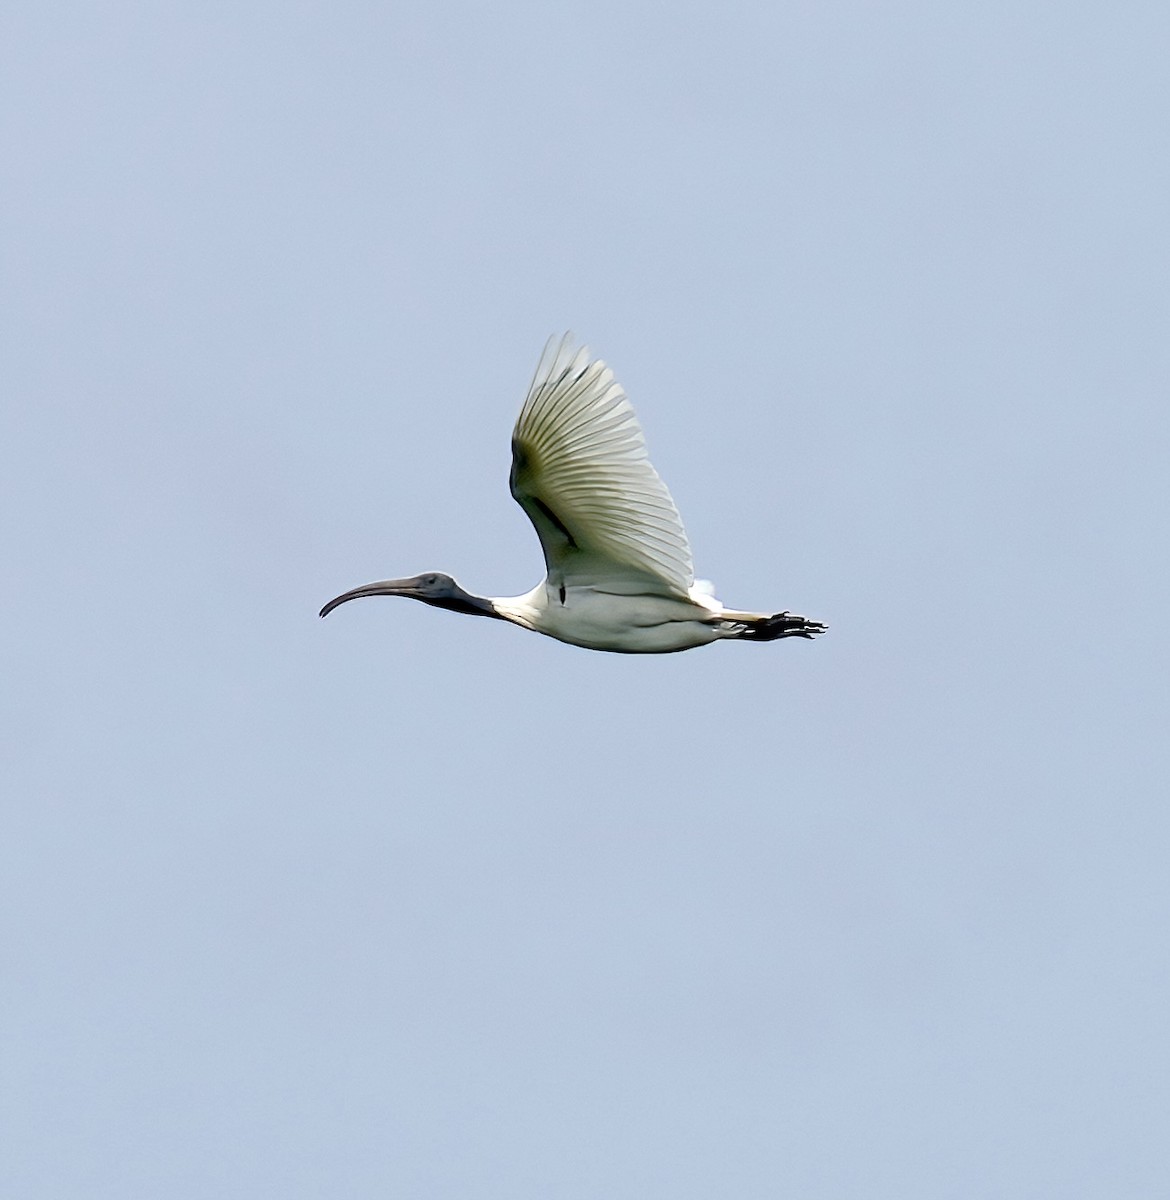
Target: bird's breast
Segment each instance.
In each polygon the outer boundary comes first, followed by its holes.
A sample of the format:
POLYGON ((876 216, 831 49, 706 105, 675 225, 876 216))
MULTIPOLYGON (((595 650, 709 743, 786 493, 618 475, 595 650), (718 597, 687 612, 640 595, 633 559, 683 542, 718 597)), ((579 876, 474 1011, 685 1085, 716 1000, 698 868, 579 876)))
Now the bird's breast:
POLYGON ((531 627, 547 635, 572 644, 594 649, 630 653, 661 653, 690 648, 716 640, 719 632, 708 622, 711 614, 691 601, 650 594, 621 595, 604 592, 591 587, 565 586, 563 603, 559 585, 548 590, 545 603, 531 627))

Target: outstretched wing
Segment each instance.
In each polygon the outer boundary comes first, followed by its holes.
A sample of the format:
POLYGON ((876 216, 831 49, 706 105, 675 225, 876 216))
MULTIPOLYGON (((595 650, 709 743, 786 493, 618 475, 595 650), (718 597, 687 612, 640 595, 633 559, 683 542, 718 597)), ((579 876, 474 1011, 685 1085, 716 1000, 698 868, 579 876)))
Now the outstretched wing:
POLYGON ((608 585, 609 590, 648 589, 685 598, 693 580, 692 555, 681 520, 667 488, 648 460, 642 431, 626 395, 604 362, 591 359, 587 348, 575 348, 570 334, 548 341, 513 433, 510 484, 513 496, 528 514, 540 538, 550 577, 572 583, 608 585))

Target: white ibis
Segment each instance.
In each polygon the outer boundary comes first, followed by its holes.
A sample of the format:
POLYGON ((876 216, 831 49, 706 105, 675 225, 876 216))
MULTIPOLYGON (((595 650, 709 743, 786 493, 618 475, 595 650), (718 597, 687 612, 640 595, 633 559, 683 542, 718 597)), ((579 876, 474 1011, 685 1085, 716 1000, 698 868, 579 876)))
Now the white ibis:
POLYGON ((344 602, 367 596, 402 596, 459 612, 497 618, 582 648, 621 653, 665 653, 685 650, 728 638, 764 642, 790 637, 812 638, 828 627, 789 612, 770 614, 726 609, 713 595, 711 585, 694 580, 691 551, 679 514, 664 483, 648 460, 642 431, 628 399, 609 368, 566 336, 548 341, 512 435, 511 493, 532 521, 543 548, 548 577, 527 594, 509 599, 470 595, 448 575, 436 572, 367 584, 335 597, 321 611, 322 618, 344 602))

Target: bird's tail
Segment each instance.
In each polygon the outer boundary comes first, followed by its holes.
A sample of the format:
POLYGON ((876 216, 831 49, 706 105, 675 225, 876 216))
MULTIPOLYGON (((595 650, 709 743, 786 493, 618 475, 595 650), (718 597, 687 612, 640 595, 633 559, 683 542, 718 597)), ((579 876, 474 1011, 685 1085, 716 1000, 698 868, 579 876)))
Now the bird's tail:
POLYGON ((722 617, 727 636, 738 639, 761 641, 770 641, 788 637, 801 637, 810 639, 826 631, 827 625, 787 612, 768 615, 724 611, 722 617))

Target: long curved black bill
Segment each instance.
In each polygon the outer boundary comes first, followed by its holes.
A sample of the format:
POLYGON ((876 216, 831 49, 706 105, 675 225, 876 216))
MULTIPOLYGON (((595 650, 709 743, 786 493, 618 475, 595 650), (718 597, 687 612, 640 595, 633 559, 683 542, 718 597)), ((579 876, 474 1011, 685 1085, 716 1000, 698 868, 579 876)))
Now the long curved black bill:
POLYGON ((320 610, 319 616, 323 618, 340 605, 354 599, 370 596, 414 596, 414 582, 412 578, 403 580, 389 580, 370 583, 341 594, 330 601, 320 610))

